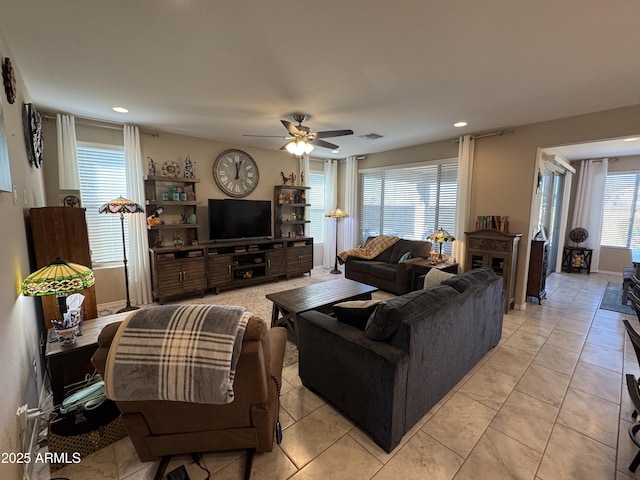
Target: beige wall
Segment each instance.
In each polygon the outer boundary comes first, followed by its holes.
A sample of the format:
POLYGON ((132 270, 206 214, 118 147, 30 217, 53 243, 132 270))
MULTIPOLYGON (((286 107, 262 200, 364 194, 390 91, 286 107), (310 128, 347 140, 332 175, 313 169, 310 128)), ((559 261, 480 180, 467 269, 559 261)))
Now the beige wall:
MULTIPOLYGON (((226 149, 239 148, 250 154, 257 163, 260 177, 256 190, 249 195, 246 199, 273 200, 273 187, 282 183, 280 172, 282 171, 287 175, 293 171, 298 175, 299 161, 286 152, 244 147, 199 138, 161 132, 157 137, 143 132, 140 137, 143 161, 143 172, 148 170, 148 157, 153 158, 159 170, 164 161, 175 161, 182 166, 187 154, 194 163, 196 176, 202 180, 196 186, 197 197, 201 203, 197 210, 200 227, 198 232, 200 241, 205 242, 209 240, 207 213, 207 198, 225 198, 215 183, 212 173, 213 163, 218 155, 226 149)), ((123 300, 126 294, 123 283, 124 272, 122 267, 96 268, 96 295, 98 304, 109 303, 123 300)), ((45 166, 45 173, 47 180, 48 204, 59 204, 56 131, 55 120, 47 120, 44 129, 45 139, 50 159, 45 166)), ((122 131, 114 129, 87 125, 78 122, 76 133, 78 141, 119 145, 123 143, 122 131)))
MULTIPOLYGON (((507 135, 476 139, 475 147, 473 182, 469 229, 473 228, 476 215, 508 215, 510 219, 510 232, 523 234, 518 258, 516 290, 516 306, 524 308, 530 237, 537 225, 530 221, 536 170, 537 147, 543 147, 607 139, 638 134, 640 129, 637 120, 640 116, 640 105, 511 128, 507 135)), ((457 156, 457 145, 448 140, 414 147, 368 155, 367 159, 360 162, 359 168, 367 168, 395 164, 409 163, 457 156)))
MULTIPOLYGON (((30 101, 30 96, 20 76, 20 71, 4 38, 0 32, 0 57, 10 57, 17 75, 17 97, 14 104, 9 104, 6 100, 4 88, 0 89, 0 102, 2 106, 10 163, 12 181, 16 191, 16 202, 10 192, 0 192, 0 222, 4 227, 2 248, 0 254, 0 269, 3 273, 0 277, 0 319, 3 344, 0 350, 0 425, 0 452, 22 452, 16 419, 17 408, 27 402, 30 408, 38 407, 38 396, 42 384, 41 379, 42 365, 39 352, 39 319, 41 315, 37 307, 39 299, 23 296, 19 293, 22 281, 31 271, 28 249, 28 208, 44 206, 44 184, 42 170, 31 167, 27 159, 22 120, 22 104, 30 101), (34 373, 32 363, 35 359, 38 375, 34 373)), ((0 468, 0 478, 13 479, 22 478, 22 465, 1 463, 0 468)))

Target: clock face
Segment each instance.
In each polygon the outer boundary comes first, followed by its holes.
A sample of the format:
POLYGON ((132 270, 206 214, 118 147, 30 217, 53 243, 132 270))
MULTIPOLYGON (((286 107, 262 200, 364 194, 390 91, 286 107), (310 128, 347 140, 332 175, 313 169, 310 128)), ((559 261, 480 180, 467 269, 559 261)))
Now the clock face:
POLYGON ((250 155, 240 150, 226 150, 219 155, 216 159, 213 166, 213 176, 216 183, 221 190, 226 194, 232 197, 243 197, 249 195, 257 186, 259 179, 259 173, 257 165, 250 155))

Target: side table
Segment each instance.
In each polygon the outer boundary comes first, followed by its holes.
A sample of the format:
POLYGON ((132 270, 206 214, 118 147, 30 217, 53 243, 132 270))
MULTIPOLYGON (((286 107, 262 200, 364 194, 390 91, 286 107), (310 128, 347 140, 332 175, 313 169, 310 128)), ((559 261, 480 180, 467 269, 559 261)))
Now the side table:
POLYGON ((412 290, 417 290, 423 286, 418 286, 418 278, 423 275, 424 275, 434 268, 438 269, 444 272, 456 274, 458 273, 458 263, 443 263, 434 265, 429 263, 428 260, 424 260, 412 263, 412 270, 413 274, 412 285, 412 290))
POLYGON ((82 329, 82 335, 77 337, 75 344, 63 345, 59 341, 47 342, 45 356, 48 366, 54 406, 61 404, 64 399, 65 387, 73 383, 82 381, 85 375, 93 373, 95 369, 91 363, 91 358, 97 349, 97 340, 100 333, 105 326, 111 323, 124 320, 131 312, 125 312, 116 314, 100 317, 83 322, 82 329))
POLYGON ((562 266, 562 270, 570 273, 577 272, 581 272, 584 268, 590 275, 591 264, 593 249, 578 247, 563 247, 562 266))

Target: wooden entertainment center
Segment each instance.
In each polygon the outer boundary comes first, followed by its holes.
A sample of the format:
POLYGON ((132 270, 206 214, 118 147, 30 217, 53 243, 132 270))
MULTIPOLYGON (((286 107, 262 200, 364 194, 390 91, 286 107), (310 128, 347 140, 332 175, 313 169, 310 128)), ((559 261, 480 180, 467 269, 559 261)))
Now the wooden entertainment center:
POLYGON ((272 281, 310 272, 313 267, 313 238, 304 236, 303 230, 297 230, 309 221, 304 219, 304 209, 307 205, 304 193, 308 193, 309 187, 275 186, 275 230, 281 234, 280 238, 264 239, 221 240, 205 243, 198 243, 198 220, 196 216, 196 206, 201 204, 196 197, 195 186, 201 181, 197 178, 151 176, 145 178, 148 215, 157 207, 163 207, 162 222, 148 226, 152 281, 154 298, 161 304, 169 299, 193 295, 203 296, 205 291, 212 290, 218 293, 223 289, 237 288, 267 281, 272 281), (289 194, 297 200, 279 202, 281 192, 289 194), (173 233, 173 239, 166 239, 165 244, 174 244, 170 246, 163 246, 162 232, 173 233), (287 218, 283 223, 281 217, 284 209, 289 216, 296 216, 295 220, 287 218), (292 227, 284 233, 283 226, 292 227))
POLYGON ((224 241, 180 248, 150 248, 154 297, 162 304, 169 298, 198 294, 202 296, 206 290, 211 289, 218 293, 223 289, 237 288, 263 282, 309 273, 313 267, 313 238, 307 237, 277 239, 224 241))

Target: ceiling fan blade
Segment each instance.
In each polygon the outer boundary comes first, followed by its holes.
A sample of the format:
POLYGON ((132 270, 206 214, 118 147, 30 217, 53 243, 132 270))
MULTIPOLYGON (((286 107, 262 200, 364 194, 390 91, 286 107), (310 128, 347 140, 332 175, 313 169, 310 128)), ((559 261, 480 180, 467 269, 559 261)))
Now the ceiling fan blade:
POLYGON ((279 150, 286 150, 286 146, 291 142, 289 142, 285 143, 281 148, 280 146, 279 150))
POLYGON ((349 129, 344 129, 346 130, 340 130, 326 131, 316 132, 316 138, 327 138, 341 136, 351 135, 355 132, 349 129))
POLYGON ((334 150, 339 148, 339 146, 317 138, 310 141, 311 144, 321 147, 334 150))
POLYGON ((291 135, 298 136, 303 135, 303 134, 294 124, 290 122, 285 120, 281 120, 281 122, 291 135))

